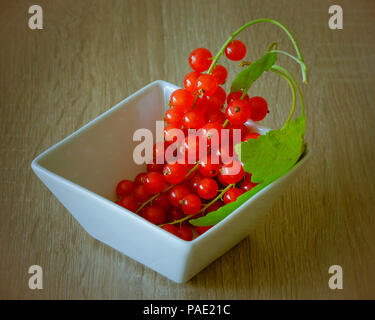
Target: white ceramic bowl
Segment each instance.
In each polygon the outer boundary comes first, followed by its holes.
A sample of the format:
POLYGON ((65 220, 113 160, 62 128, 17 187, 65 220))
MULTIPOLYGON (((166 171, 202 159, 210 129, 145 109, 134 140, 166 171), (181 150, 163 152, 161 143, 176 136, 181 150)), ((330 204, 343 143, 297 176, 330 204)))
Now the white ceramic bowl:
POLYGON ((34 172, 90 235, 176 282, 185 282, 249 234, 252 228, 291 182, 305 164, 309 154, 305 154, 295 167, 282 177, 262 190, 222 221, 202 235, 190 242, 182 240, 154 225, 137 215, 115 204, 115 187, 118 181, 125 178, 132 179, 146 167, 136 165, 133 160, 133 150, 137 143, 132 140, 134 131, 139 128, 147 128, 155 132, 155 120, 162 119, 171 93, 178 87, 163 81, 155 81, 124 100, 86 125, 38 156, 31 165, 34 172))

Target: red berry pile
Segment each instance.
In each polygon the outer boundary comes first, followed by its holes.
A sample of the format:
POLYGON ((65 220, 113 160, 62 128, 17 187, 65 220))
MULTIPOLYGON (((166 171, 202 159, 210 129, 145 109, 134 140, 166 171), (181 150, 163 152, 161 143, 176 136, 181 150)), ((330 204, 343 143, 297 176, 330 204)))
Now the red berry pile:
MULTIPOLYGON (((192 216, 198 217, 217 210, 222 206, 236 200, 241 194, 252 189, 256 184, 251 181, 251 174, 244 172, 242 164, 236 157, 232 137, 236 129, 240 133, 241 141, 258 138, 259 133, 251 131, 245 124, 248 120, 260 121, 267 115, 268 109, 266 100, 261 97, 250 97, 246 92, 240 91, 227 94, 221 85, 225 84, 229 71, 222 65, 212 65, 213 57, 207 48, 197 48, 190 53, 188 61, 192 69, 184 78, 184 88, 175 90, 171 95, 168 109, 164 116, 165 125, 164 134, 165 142, 154 144, 153 153, 153 162, 147 165, 147 172, 139 173, 133 181, 123 180, 118 183, 116 192, 119 199, 116 203, 180 238, 188 241, 208 230, 210 227, 193 227, 187 222, 192 216), (171 144, 177 144, 178 161, 169 161, 166 150, 171 144), (183 143, 178 144, 173 133, 175 128, 186 134, 183 143), (221 133, 226 128, 230 139, 224 143, 221 133), (204 141, 207 147, 203 156, 199 151, 201 141, 204 141), (198 135, 190 135, 188 129, 198 130, 198 135)), ((232 40, 225 49, 225 55, 229 60, 238 61, 246 56, 246 47, 240 40, 232 40)))

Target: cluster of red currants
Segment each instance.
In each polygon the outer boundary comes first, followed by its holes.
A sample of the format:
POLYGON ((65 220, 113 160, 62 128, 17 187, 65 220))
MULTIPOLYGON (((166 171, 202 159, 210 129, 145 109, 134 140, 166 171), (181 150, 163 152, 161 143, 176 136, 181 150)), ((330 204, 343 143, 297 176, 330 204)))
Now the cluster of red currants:
MULTIPOLYGON (((164 131, 165 142, 154 144, 153 154, 154 158, 153 163, 147 165, 147 172, 138 174, 134 181, 123 180, 118 183, 116 192, 120 199, 116 203, 129 210, 137 213, 152 223, 159 225, 165 230, 185 240, 193 240, 194 232, 200 235, 211 227, 191 227, 187 220, 192 216, 197 217, 218 210, 221 206, 234 201, 243 193, 253 188, 256 184, 251 182, 251 174, 244 172, 241 162, 236 157, 232 140, 227 143, 221 143, 221 139, 212 139, 212 132, 220 133, 224 128, 231 132, 236 129, 240 130, 242 141, 258 137, 259 133, 253 132, 244 124, 249 120, 260 121, 265 117, 268 111, 267 102, 261 97, 249 97, 247 93, 240 91, 227 94, 221 86, 226 82, 228 71, 223 65, 216 65, 209 71, 213 57, 209 50, 200 47, 190 53, 189 63, 193 70, 184 77, 184 89, 178 89, 173 92, 170 98, 169 108, 164 117, 166 124, 164 131), (171 134, 173 128, 183 130, 186 137, 183 144, 178 147, 183 149, 183 156, 188 159, 192 153, 198 161, 191 164, 179 161, 169 162, 164 153, 168 146, 176 142, 175 136, 171 134), (199 142, 202 138, 207 142, 207 152, 202 156, 199 152, 199 142), (199 130, 199 136, 189 134, 189 129, 199 130), (155 160, 162 158, 162 163, 155 160)), ((246 47, 241 41, 233 40, 225 49, 226 58, 235 61, 242 60, 246 53, 246 47)))

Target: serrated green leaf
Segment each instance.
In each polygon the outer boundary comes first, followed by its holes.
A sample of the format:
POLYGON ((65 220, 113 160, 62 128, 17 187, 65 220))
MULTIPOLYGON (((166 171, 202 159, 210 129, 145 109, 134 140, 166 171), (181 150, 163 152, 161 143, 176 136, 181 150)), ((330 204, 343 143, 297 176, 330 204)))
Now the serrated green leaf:
POLYGON ((190 223, 197 226, 209 226, 214 225, 219 222, 240 206, 258 192, 290 170, 300 158, 304 150, 305 116, 302 116, 292 121, 286 126, 278 130, 272 130, 268 132, 264 136, 260 136, 256 139, 251 139, 246 142, 236 145, 236 151, 244 165, 244 170, 252 174, 252 181, 260 184, 249 191, 237 198, 237 200, 222 207, 216 211, 209 213, 205 216, 197 219, 190 220, 190 223))
POLYGON ((250 64, 250 66, 240 72, 234 80, 231 87, 231 92, 235 92, 241 90, 248 90, 252 84, 254 82, 261 76, 264 71, 268 71, 275 63, 277 59, 277 54, 268 52, 262 57, 256 61, 250 64))

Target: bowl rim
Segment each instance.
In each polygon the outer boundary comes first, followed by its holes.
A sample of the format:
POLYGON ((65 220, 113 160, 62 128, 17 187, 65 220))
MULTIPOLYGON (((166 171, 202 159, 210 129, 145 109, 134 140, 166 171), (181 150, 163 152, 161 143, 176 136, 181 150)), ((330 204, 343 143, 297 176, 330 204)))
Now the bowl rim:
MULTIPOLYGON (((161 236, 167 236, 171 240, 188 249, 195 247, 212 232, 216 232, 228 221, 234 218, 237 213, 245 204, 249 204, 255 200, 281 180, 285 179, 296 169, 304 164, 311 157, 311 151, 310 147, 305 147, 305 151, 297 163, 292 166, 286 173, 259 191, 214 226, 202 234, 190 241, 184 240, 176 236, 139 216, 139 215, 124 208, 112 201, 82 186, 47 169, 39 163, 40 161, 62 145, 66 143, 71 139, 81 134, 91 127, 117 110, 141 94, 150 89, 158 86, 162 89, 166 87, 179 88, 178 86, 163 80, 157 80, 148 84, 119 102, 109 109, 96 117, 83 126, 67 136, 44 151, 34 158, 31 163, 31 167, 34 172, 39 171, 54 178, 64 185, 68 185, 85 193, 92 198, 103 202, 113 208, 116 213, 124 218, 127 216, 142 224, 147 228, 151 230, 159 230, 161 236), (124 216, 124 209, 126 213, 124 216)), ((268 128, 258 125, 259 129, 264 130, 273 130, 268 128)))

